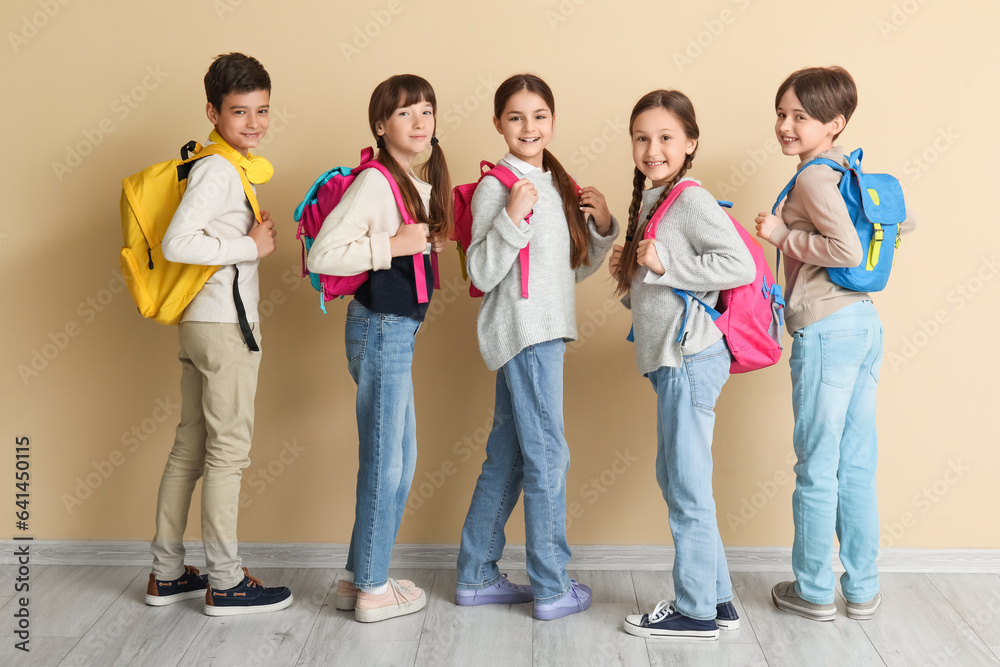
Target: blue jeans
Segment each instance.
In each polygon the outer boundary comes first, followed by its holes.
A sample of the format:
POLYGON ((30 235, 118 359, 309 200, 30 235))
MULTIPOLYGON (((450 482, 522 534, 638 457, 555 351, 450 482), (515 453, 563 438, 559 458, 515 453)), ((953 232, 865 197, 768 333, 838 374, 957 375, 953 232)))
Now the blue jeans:
POLYGON ((421 323, 411 318, 372 312, 353 299, 348 306, 345 336, 349 372, 357 385, 356 407, 359 443, 359 468, 357 481, 355 519, 346 566, 354 575, 354 585, 360 588, 379 587, 387 581, 391 553, 402 518, 416 464, 416 428, 411 370, 415 337, 421 323))
POLYGON ((501 575, 497 566, 505 544, 504 528, 523 487, 526 530, 526 566, 537 604, 553 603, 569 591, 571 584, 566 568, 571 556, 566 536, 566 478, 569 466, 569 450, 564 434, 563 409, 563 363, 566 343, 559 339, 531 346, 523 350, 497 372, 494 423, 486 445, 487 457, 478 480, 463 529, 457 568, 457 589, 476 590, 492 586, 501 575))
POLYGON ((840 540, 840 557, 846 571, 840 580, 844 597, 850 602, 867 602, 880 590, 876 562, 879 543, 879 530, 876 489, 877 442, 876 425, 876 392, 883 351, 883 329, 874 305, 868 300, 856 303, 794 332, 790 363, 793 393, 796 490, 791 497, 795 530, 792 557, 797 592, 804 600, 821 605, 834 602, 835 577, 832 566, 834 532, 840 540))
POLYGON ((716 605, 733 598, 730 575, 718 527, 712 484, 713 465, 712 448, 716 402, 730 374, 731 357, 723 339, 698 353, 685 356, 682 367, 661 367, 648 375, 657 395, 657 444, 656 476, 669 510, 669 523, 675 551, 672 573, 677 609, 685 616, 701 620, 716 619, 716 605))

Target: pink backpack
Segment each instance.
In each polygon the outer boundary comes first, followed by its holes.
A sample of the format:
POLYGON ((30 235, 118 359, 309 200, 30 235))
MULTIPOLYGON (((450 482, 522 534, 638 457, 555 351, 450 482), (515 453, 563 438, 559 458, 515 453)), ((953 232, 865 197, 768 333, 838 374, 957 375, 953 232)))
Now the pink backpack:
MULTIPOLYGON (((384 165, 374 159, 373 148, 367 147, 361 151, 359 167, 336 167, 326 172, 316 180, 295 210, 294 219, 298 224, 297 238, 302 242, 302 277, 309 277, 313 287, 321 293, 321 309, 326 313, 325 302, 335 298, 355 294, 357 290, 368 278, 368 272, 347 276, 337 276, 314 274, 308 271, 306 264, 306 256, 327 217, 341 200, 346 191, 362 171, 373 168, 379 170, 389 182, 394 197, 405 224, 414 224, 415 220, 408 213, 399 187, 384 165)), ((422 253, 413 255, 416 288, 419 302, 425 303, 429 301, 422 253)), ((440 288, 437 266, 437 253, 431 253, 431 261, 435 279, 435 288, 440 288)))
MULTIPOLYGON (((458 241, 463 277, 468 279, 466 251, 471 243, 473 218, 471 208, 471 202, 475 191, 482 179, 488 176, 496 177, 509 191, 519 179, 511 170, 501 165, 494 165, 485 160, 480 163, 481 175, 479 181, 453 187, 453 198, 455 225, 452 240, 458 241)), ((529 258, 529 245, 520 250, 519 257, 521 273, 522 298, 528 298, 529 258)), ((481 297, 485 294, 470 282, 469 292, 472 297, 481 297)), ((532 216, 530 212, 523 220, 527 224, 532 216)))
MULTIPOLYGON (((774 365, 779 359, 782 351, 781 340, 784 304, 781 286, 775 282, 761 246, 742 225, 729 215, 740 236, 753 258, 756 269, 754 281, 744 286, 720 291, 717 309, 713 309, 690 292, 674 288, 674 292, 684 299, 687 307, 683 324, 675 342, 682 340, 692 299, 698 301, 712 318, 724 336, 732 357, 730 372, 734 374, 747 372, 774 365)), ((655 239, 657 226, 675 200, 687 187, 701 187, 691 180, 677 183, 645 229, 643 239, 655 239)), ((729 208, 732 202, 720 202, 720 207, 729 208)))

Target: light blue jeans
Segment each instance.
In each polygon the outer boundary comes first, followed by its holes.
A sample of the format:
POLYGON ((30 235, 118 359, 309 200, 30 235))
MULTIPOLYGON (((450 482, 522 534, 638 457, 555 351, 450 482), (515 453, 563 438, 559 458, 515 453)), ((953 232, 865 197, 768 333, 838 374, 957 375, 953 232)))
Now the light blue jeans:
POLYGON ((836 579, 831 567, 835 532, 840 542, 840 557, 845 570, 841 580, 843 596, 850 602, 867 602, 879 592, 877 562, 879 530, 876 488, 877 443, 876 424, 876 393, 883 352, 883 331, 880 319, 871 300, 856 303, 794 332, 790 364, 793 389, 794 432, 796 486, 792 499, 795 532, 791 559, 798 593, 802 599, 817 604, 833 603, 836 579))
POLYGON ((360 588, 379 587, 387 581, 391 553, 403 515, 415 468, 417 451, 414 400, 411 372, 415 336, 420 326, 419 321, 406 317, 372 312, 353 299, 349 304, 346 320, 345 340, 349 371, 357 386, 356 408, 359 443, 359 468, 357 480, 355 518, 346 566, 354 575, 354 585, 360 588))
POLYGON ((677 609, 685 616, 701 620, 716 619, 716 604, 731 600, 733 596, 730 576, 718 527, 712 483, 713 466, 712 449, 716 402, 730 374, 731 357, 723 339, 698 353, 685 356, 682 367, 661 367, 648 375, 657 395, 657 440, 656 477, 668 506, 670 528, 675 550, 672 572, 677 609))
POLYGON ((566 536, 566 478, 569 466, 569 450, 564 434, 563 409, 563 364, 566 344, 560 339, 531 346, 523 350, 497 372, 494 423, 486 445, 487 457, 478 480, 463 529, 457 568, 457 589, 477 590, 492 586, 500 576, 497 564, 505 545, 505 526, 523 487, 526 530, 526 566, 537 604, 553 603, 570 591, 571 582, 565 568, 571 556, 566 536))

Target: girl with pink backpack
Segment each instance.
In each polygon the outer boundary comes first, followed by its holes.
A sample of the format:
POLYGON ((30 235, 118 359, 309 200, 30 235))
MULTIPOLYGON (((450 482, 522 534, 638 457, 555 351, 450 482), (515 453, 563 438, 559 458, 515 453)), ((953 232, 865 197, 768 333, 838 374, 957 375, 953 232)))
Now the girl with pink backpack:
POLYGON ((436 97, 428 81, 413 75, 396 75, 377 85, 369 105, 369 122, 379 150, 375 158, 383 168, 362 169, 322 225, 308 254, 307 267, 313 273, 342 277, 368 273, 347 308, 345 339, 349 371, 357 386, 359 457, 355 519, 346 566, 348 578, 337 583, 336 608, 354 611, 357 621, 372 622, 412 613, 426 606, 426 594, 411 581, 388 578, 389 560, 414 474, 417 450, 414 402, 411 369, 416 335, 423 321, 434 286, 430 252, 440 252, 451 231, 451 182, 444 156, 435 136, 436 97), (430 159, 415 172, 415 158, 432 146, 430 159), (416 224, 405 224, 394 191, 401 193, 407 216, 416 224))
POLYGON ((462 531, 455 602, 460 606, 534 602, 533 618, 551 621, 589 608, 591 589, 569 578, 566 567, 571 555, 566 536, 566 477, 569 465, 569 450, 563 427, 563 362, 566 342, 576 339, 575 284, 596 272, 620 231, 601 193, 591 186, 580 190, 546 147, 552 137, 555 107, 551 89, 538 76, 523 74, 507 78, 495 92, 493 123, 510 150, 499 164, 518 176, 512 187, 492 175, 482 178, 471 201, 472 218, 471 241, 467 249, 468 274, 475 286, 485 293, 476 320, 480 350, 489 369, 497 372, 494 423, 486 445, 486 456, 462 531), (526 531, 526 564, 531 586, 510 583, 497 567, 505 542, 504 527, 523 488, 526 531), (530 244, 530 274, 520 258, 530 244))
POLYGON ((706 189, 691 186, 685 175, 692 165, 700 135, 692 102, 679 91, 656 90, 642 97, 632 111, 629 127, 635 171, 625 246, 615 245, 609 266, 625 305, 632 310, 636 356, 640 372, 650 380, 658 397, 656 477, 669 509, 669 524, 675 548, 673 575, 675 600, 660 602, 651 613, 627 616, 623 625, 627 633, 642 637, 718 639, 720 627, 736 629, 740 622, 731 601, 733 592, 718 527, 712 488, 712 444, 716 401, 730 374, 731 356, 724 337, 705 308, 716 306, 720 291, 748 284, 756 278, 754 259, 729 217, 706 189), (643 238, 647 225, 663 204, 670 206, 655 229, 655 238, 643 238), (685 292, 698 298, 685 300, 685 292), (648 178, 653 187, 644 189, 648 178))

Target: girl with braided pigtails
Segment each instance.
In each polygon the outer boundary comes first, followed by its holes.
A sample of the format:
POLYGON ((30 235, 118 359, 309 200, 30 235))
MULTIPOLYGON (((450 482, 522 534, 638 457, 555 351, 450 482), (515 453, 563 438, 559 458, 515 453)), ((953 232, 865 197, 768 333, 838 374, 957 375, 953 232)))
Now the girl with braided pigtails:
POLYGON ((696 152, 700 135, 692 102, 679 91, 656 90, 642 97, 632 111, 629 127, 635 168, 626 245, 615 245, 609 266, 625 305, 632 310, 636 356, 640 372, 650 380, 657 395, 657 443, 656 476, 669 510, 669 524, 675 548, 673 575, 675 600, 660 602, 651 613, 626 617, 624 627, 628 633, 643 637, 684 637, 710 640, 719 638, 719 628, 736 629, 739 625, 725 556, 718 528, 712 488, 712 446, 716 401, 729 375, 731 356, 721 333, 700 303, 692 299, 689 304, 673 289, 690 291, 710 306, 715 306, 720 291, 751 283, 756 274, 753 259, 725 212, 704 188, 683 186, 671 200, 653 238, 643 239, 645 228, 656 211, 671 197, 671 191, 686 179, 696 152), (647 178, 653 187, 645 189, 647 178))

